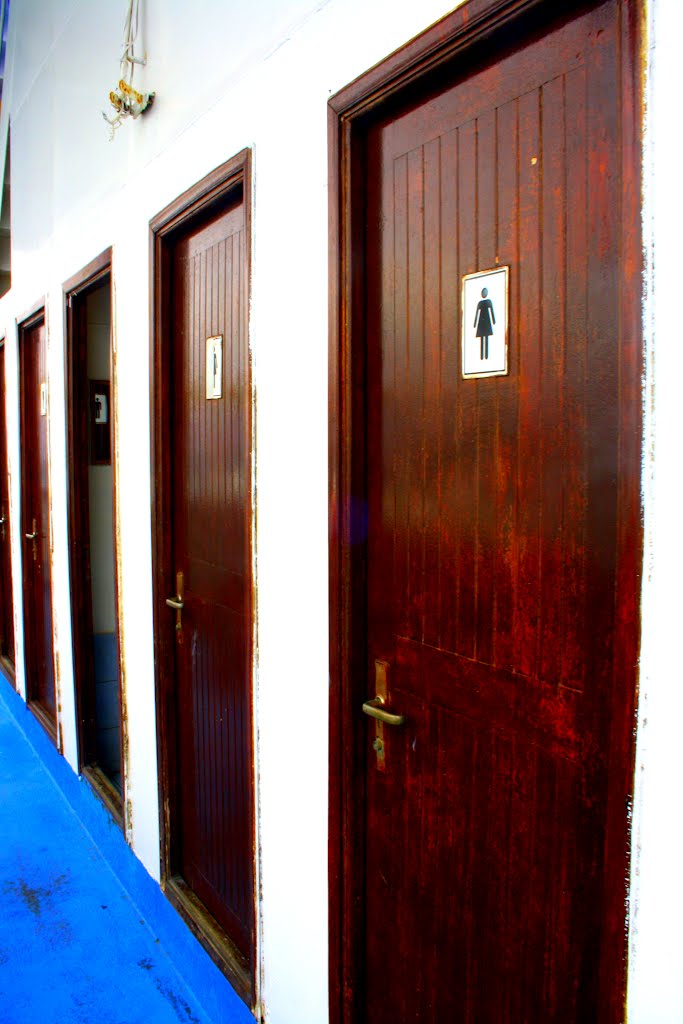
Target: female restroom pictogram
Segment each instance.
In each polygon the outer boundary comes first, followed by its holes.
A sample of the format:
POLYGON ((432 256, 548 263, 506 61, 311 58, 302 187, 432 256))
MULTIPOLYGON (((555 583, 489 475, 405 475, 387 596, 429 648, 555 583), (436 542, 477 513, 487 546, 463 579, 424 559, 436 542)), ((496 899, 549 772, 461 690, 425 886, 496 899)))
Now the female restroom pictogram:
POLYGON ((480 293, 482 297, 477 306, 477 310, 475 316, 474 325, 476 332, 476 336, 480 338, 480 353, 481 359, 488 359, 489 353, 489 338, 493 333, 493 324, 495 324, 495 316, 492 302, 488 297, 488 290, 485 286, 480 293))

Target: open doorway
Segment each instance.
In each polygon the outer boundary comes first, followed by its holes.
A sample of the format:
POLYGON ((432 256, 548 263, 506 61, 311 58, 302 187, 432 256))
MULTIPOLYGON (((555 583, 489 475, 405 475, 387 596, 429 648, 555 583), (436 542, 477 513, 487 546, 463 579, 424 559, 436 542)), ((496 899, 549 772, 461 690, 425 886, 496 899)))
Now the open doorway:
POLYGON ((67 349, 67 392, 70 483, 70 514, 69 521, 74 667, 78 711, 80 768, 118 820, 122 821, 123 793, 121 679, 119 649, 115 499, 116 494, 112 320, 111 301, 111 254, 109 250, 65 286, 68 326, 67 349))

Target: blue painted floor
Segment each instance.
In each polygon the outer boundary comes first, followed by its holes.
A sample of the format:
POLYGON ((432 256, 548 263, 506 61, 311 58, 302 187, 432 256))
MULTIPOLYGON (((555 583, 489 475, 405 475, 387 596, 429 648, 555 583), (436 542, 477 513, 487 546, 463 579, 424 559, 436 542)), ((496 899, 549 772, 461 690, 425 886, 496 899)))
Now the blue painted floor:
MULTIPOLYGON (((212 1024, 197 998, 185 985, 157 938, 143 920, 22 732, 0 697, 0 1024, 190 1024, 212 1024)), ((220 1024, 230 1024, 224 1016, 220 1024)))

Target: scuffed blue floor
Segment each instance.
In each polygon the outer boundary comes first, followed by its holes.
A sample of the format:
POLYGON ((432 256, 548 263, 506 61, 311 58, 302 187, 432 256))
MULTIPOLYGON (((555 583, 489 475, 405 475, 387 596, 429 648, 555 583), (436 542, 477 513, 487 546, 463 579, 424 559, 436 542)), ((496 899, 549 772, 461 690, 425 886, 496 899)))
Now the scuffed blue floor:
POLYGON ((141 917, 0 698, 0 1024, 176 1024, 212 1024, 193 993, 189 991, 153 932, 141 917))

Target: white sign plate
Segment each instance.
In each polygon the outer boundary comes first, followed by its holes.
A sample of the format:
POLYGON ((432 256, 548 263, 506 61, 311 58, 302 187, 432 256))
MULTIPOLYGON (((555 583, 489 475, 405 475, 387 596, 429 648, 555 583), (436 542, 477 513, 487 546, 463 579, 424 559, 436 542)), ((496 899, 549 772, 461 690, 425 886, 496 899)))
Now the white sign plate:
POLYGON ((106 424, 108 421, 108 403, 106 394, 100 394, 96 393, 94 396, 95 410, 95 424, 106 424))
POLYGON ((206 399, 220 399, 222 395, 223 357, 223 336, 213 336, 206 339, 206 399))
POLYGON ((462 377, 467 378, 508 375, 508 299, 509 267, 505 266, 464 276, 462 280, 462 321, 461 338, 462 360, 462 377))

